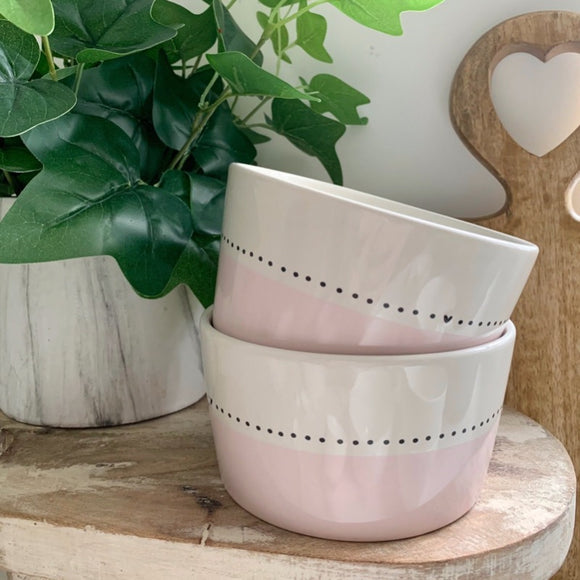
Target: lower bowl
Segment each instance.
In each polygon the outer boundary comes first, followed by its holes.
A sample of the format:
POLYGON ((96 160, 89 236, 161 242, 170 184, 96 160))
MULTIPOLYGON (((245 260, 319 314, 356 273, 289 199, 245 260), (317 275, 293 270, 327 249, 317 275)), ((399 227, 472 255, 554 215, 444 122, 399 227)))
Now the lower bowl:
POLYGON ((354 541, 385 541, 423 534, 449 524, 467 512, 476 501, 484 481, 495 440, 508 377, 515 338, 515 327, 510 321, 501 337, 484 345, 448 352, 415 355, 373 356, 306 353, 261 346, 224 335, 212 327, 210 307, 201 320, 202 352, 213 432, 220 472, 227 491, 238 504, 265 521, 292 531, 323 538, 354 541))

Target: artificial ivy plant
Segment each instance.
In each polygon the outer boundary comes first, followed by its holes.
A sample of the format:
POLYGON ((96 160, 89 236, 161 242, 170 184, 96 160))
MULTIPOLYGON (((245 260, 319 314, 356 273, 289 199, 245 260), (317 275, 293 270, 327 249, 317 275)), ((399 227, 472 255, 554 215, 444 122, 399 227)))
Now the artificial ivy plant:
POLYGON ((256 11, 262 34, 253 41, 237 24, 230 10, 237 1, 207 0, 198 14, 168 0, 0 0, 0 196, 18 197, 0 224, 0 263, 39 262, 98 255, 112 255, 137 293, 150 298, 164 295, 177 285, 185 282, 205 306, 213 301, 224 191, 228 167, 231 162, 255 163, 256 146, 267 146, 269 132, 280 134, 301 150, 319 159, 334 182, 342 183, 342 172, 335 146, 349 124, 365 124, 357 109, 369 102, 366 96, 332 74, 318 74, 294 87, 279 77, 280 67, 291 64, 290 51, 301 50, 324 64, 333 61, 325 47, 327 20, 313 9, 327 3, 362 25, 393 35, 401 34, 400 12, 428 9, 442 0, 245 0, 244 10, 256 11), (263 47, 270 45, 277 59, 274 75, 264 67, 263 47), (254 99, 252 106, 242 107, 241 99, 254 99), (256 123, 256 113, 266 114, 256 123))

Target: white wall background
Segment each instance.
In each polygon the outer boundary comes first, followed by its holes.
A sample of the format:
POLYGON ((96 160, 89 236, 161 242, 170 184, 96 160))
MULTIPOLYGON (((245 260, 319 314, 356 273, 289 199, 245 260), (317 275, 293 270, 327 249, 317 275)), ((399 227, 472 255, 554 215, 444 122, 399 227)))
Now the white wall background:
MULTIPOLYGON (((508 18, 527 12, 542 10, 580 11, 580 0, 446 0, 428 12, 411 12, 403 14, 404 35, 400 37, 387 36, 361 27, 330 6, 317 9, 328 18, 329 30, 326 46, 334 59, 334 65, 319 64, 295 49, 293 69, 287 69, 288 80, 294 80, 298 74, 308 78, 319 72, 334 73, 369 96, 372 102, 360 112, 370 118, 367 126, 350 128, 337 147, 345 175, 345 184, 358 189, 457 216, 477 216, 489 213, 501 207, 504 197, 502 187, 468 152, 454 133, 448 115, 449 90, 456 68, 473 43, 490 28, 508 18)), ((521 144, 526 140, 538 149, 571 131, 580 123, 580 54, 565 54, 545 65, 530 56, 517 54, 500 63, 493 80, 493 98, 502 119, 515 137, 518 127, 521 144)), ((281 139, 260 149, 259 164, 325 179, 326 175, 316 160, 305 156, 281 139)), ((254 14, 259 7, 257 0, 239 0, 232 11, 245 29, 257 31, 254 14)), ((197 11, 199 0, 179 0, 183 4, 197 11)))

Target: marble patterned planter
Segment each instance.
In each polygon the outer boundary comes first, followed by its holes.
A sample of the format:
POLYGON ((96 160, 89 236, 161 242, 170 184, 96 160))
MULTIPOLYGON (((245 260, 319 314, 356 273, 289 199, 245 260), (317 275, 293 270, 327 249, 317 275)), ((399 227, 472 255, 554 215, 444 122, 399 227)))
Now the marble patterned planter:
POLYGON ((92 257, 65 261, 34 264, 0 265, 0 410, 15 420, 31 424, 58 427, 112 426, 140 421, 169 414, 191 405, 204 395, 205 387, 201 369, 199 341, 195 321, 196 300, 187 288, 180 286, 162 299, 148 300, 136 295, 123 276, 115 261, 108 257, 92 257))

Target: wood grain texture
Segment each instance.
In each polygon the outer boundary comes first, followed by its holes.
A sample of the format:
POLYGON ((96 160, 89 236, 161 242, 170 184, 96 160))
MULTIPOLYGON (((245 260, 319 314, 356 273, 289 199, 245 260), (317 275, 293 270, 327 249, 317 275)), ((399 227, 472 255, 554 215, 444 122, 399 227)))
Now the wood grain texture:
MULTIPOLYGON (((564 52, 580 52, 580 13, 550 11, 525 14, 502 23, 488 32, 471 48, 458 68, 451 92, 451 118, 459 135, 469 149, 503 184, 507 194, 505 206, 499 214, 484 220, 483 225, 524 238, 541 247, 538 261, 513 316, 518 332, 511 379, 507 394, 507 403, 538 421, 563 441, 579 471, 580 464, 580 223, 573 218, 566 205, 566 193, 580 171, 580 129, 576 130, 566 141, 544 156, 538 157, 521 148, 504 129, 495 111, 490 94, 490 81, 493 70, 500 60, 513 52, 527 52, 544 61, 564 52)), ((576 534, 571 554, 559 578, 580 579, 580 534, 576 534)))
POLYGON ((5 578, 2 577, 2 573, 0 571, 0 580, 47 580, 46 578, 42 578, 37 576, 33 577, 28 575, 24 575, 11 573, 7 573, 5 578))
POLYGON ((436 532, 408 540, 379 543, 332 542, 294 534, 266 524, 237 506, 225 491, 218 474, 205 399, 189 409, 155 421, 117 428, 72 431, 37 428, 15 423, 0 415, 0 433, 5 444, 0 459, 0 567, 19 575, 62 580, 162 578, 166 580, 200 578, 206 580, 227 578, 271 580, 324 578, 329 580, 396 579, 413 580, 492 577, 507 580, 546 580, 562 565, 571 540, 574 520, 575 476, 569 457, 561 444, 540 426, 519 413, 504 411, 488 478, 479 502, 464 518, 436 532))

